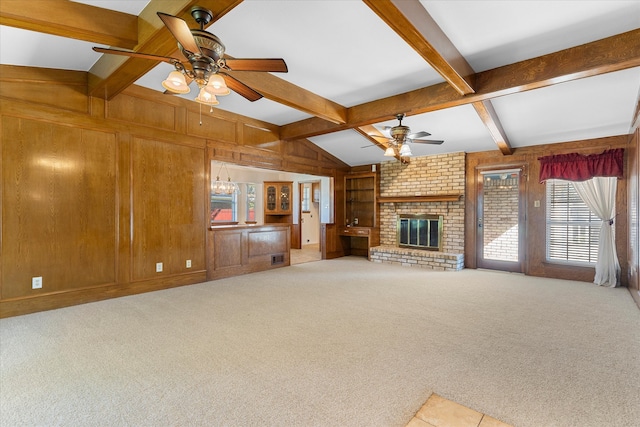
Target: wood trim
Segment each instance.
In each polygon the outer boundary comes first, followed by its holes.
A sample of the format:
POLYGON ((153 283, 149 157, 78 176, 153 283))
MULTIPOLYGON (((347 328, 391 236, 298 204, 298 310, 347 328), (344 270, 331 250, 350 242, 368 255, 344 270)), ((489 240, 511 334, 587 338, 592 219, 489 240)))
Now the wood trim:
POLYGON ((245 71, 233 72, 226 72, 234 78, 251 87, 265 97, 271 100, 336 124, 343 124, 347 122, 347 108, 341 105, 320 96, 269 73, 245 71))
POLYGON ((433 202, 454 202, 462 200, 463 196, 462 194, 444 194, 440 195, 416 196, 405 196, 383 197, 378 197, 378 203, 410 203, 433 202))
POLYGON ((127 283, 110 284, 102 286, 64 291, 26 298, 19 298, 0 300, 0 318, 4 318, 66 307, 81 304, 165 289, 199 283, 206 281, 206 269, 183 274, 179 274, 171 276, 140 281, 134 281, 127 283))
POLYGON ((487 128, 501 152, 505 155, 509 155, 513 154, 513 150, 510 144, 503 128, 496 112, 490 100, 486 100, 484 101, 474 102, 472 105, 487 128))
POLYGON ((33 31, 86 41, 94 43, 131 49, 138 44, 138 16, 64 0, 1 0, 0 5, 0 24, 33 31), (96 25, 96 16, 99 16, 100 25, 96 25))
POLYGON ((419 54, 461 95, 466 95, 474 92, 473 83, 475 72, 420 2, 416 0, 364 0, 365 4, 369 7, 419 54))

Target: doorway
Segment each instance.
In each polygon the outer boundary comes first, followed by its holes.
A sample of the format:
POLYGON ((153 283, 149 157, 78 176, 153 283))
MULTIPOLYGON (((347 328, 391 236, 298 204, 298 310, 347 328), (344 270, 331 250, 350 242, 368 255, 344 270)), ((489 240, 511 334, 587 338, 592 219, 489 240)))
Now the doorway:
POLYGON ((524 210, 522 206, 522 168, 491 170, 479 171, 477 179, 478 185, 477 224, 477 267, 514 272, 523 272, 524 246, 524 210))
POLYGON ((320 233, 320 181, 311 181, 309 182, 300 182, 299 185, 299 209, 298 214, 300 225, 298 228, 298 236, 300 244, 299 249, 291 248, 291 265, 312 261, 316 261, 321 259, 321 255, 319 239, 320 233))

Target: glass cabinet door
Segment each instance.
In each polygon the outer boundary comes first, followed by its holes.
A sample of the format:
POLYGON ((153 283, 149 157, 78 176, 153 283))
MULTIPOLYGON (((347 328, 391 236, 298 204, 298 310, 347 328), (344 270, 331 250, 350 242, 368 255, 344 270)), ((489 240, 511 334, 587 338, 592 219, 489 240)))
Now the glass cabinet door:
POLYGON ((275 211, 276 209, 276 187, 274 186, 268 186, 267 189, 267 201, 266 206, 268 211, 275 211))
POLYGON ((281 189, 280 210, 284 212, 288 211, 290 207, 290 188, 288 185, 284 185, 280 187, 282 188, 281 189))

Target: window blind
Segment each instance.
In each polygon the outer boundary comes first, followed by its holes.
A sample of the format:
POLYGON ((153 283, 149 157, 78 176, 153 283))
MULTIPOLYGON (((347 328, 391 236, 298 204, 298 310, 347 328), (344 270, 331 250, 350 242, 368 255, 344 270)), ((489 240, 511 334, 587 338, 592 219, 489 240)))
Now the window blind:
POLYGON ((551 179, 546 181, 546 209, 547 261, 556 262, 581 263, 595 263, 597 259, 599 233, 601 222, 590 210, 586 204, 581 200, 570 182, 559 180, 551 179))

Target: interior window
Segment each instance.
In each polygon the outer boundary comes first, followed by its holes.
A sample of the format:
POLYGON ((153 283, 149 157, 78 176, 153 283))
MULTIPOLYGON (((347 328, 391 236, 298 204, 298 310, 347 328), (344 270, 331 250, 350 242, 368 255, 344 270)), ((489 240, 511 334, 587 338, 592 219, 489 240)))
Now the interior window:
POLYGON ((211 193, 211 223, 230 222, 237 222, 237 196, 235 193, 231 194, 215 194, 211 193))
POLYGON ((245 200, 246 206, 246 216, 245 220, 249 223, 256 222, 256 212, 255 208, 256 196, 256 185, 252 183, 246 183, 246 196, 245 200))

